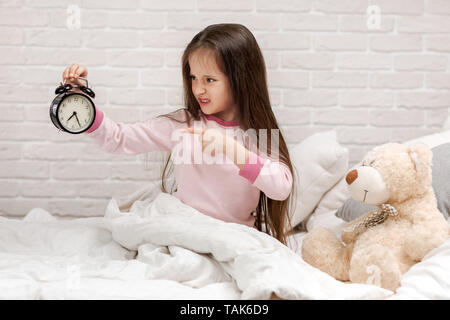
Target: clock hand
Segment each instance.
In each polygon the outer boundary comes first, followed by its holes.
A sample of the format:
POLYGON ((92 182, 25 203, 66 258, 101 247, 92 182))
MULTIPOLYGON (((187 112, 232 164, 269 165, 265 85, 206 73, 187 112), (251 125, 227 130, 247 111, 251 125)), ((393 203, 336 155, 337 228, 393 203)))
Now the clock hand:
POLYGON ((76 111, 74 114, 79 125, 81 128, 81 125, 77 116, 76 111))
POLYGON ((71 117, 68 118, 66 122, 67 122, 75 115, 77 114, 74 112, 71 117))

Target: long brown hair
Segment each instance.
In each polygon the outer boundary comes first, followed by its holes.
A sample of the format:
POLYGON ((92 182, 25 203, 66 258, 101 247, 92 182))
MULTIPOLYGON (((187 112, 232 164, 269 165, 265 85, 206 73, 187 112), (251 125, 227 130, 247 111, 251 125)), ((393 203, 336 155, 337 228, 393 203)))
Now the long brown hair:
MULTIPOLYGON (((186 120, 189 126, 192 119, 199 120, 201 111, 199 104, 192 91, 189 61, 190 55, 199 48, 211 49, 214 54, 218 65, 223 68, 222 72, 228 77, 233 98, 240 110, 240 125, 246 130, 251 128, 257 130, 266 128, 268 133, 272 129, 279 129, 278 154, 279 160, 288 166, 294 178, 294 169, 291 163, 288 149, 271 107, 267 85, 265 62, 261 51, 252 33, 244 26, 240 24, 215 24, 207 27, 196 35, 187 46, 182 57, 182 70, 184 93, 184 108, 157 117, 167 117, 175 121, 180 122, 173 116, 181 110, 185 110, 186 120)), ((268 233, 286 245, 287 233, 291 228, 290 217, 295 205, 294 179, 289 197, 281 202, 269 198, 261 191, 258 205, 255 211, 255 225, 258 230, 268 233)), ((163 167, 161 190, 167 193, 165 183, 167 170, 172 153, 163 167)), ((268 151, 271 156, 271 134, 267 134, 268 151)))

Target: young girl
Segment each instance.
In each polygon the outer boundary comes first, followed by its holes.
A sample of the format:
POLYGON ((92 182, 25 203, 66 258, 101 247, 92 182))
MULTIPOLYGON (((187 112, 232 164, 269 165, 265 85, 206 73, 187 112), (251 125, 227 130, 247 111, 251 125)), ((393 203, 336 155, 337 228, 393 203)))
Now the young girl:
MULTIPOLYGON (((190 137, 201 137, 202 152, 213 145, 207 153, 217 157, 224 154, 226 162, 209 164, 201 163, 175 164, 176 192, 172 194, 186 204, 205 214, 224 221, 244 224, 266 232, 285 244, 287 227, 290 223, 290 212, 294 191, 293 169, 287 147, 271 107, 268 92, 264 59, 254 36, 245 26, 238 24, 215 24, 207 27, 195 36, 187 46, 182 57, 182 70, 185 107, 142 123, 130 124, 116 123, 98 109, 94 124, 86 133, 106 152, 121 154, 136 154, 159 150, 173 152, 175 145, 173 137, 175 131, 180 130, 190 137), (258 149, 253 152, 249 146, 231 137, 229 131, 269 129, 267 135, 270 141, 271 129, 278 129, 277 161, 273 160, 273 151, 269 142, 267 155, 258 149), (197 125, 193 128, 191 120, 197 125)), ((87 77, 88 72, 85 67, 74 64, 64 70, 63 80, 81 85, 79 77, 87 77)), ((166 172, 172 153, 171 152, 162 172, 162 191, 167 192, 164 184, 166 172)))

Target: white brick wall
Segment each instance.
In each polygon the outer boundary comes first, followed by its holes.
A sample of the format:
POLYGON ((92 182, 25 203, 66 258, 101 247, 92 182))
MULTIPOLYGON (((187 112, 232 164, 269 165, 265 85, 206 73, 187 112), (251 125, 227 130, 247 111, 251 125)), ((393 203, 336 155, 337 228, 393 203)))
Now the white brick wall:
POLYGON ((87 137, 58 133, 49 120, 48 108, 65 67, 75 62, 89 67, 90 82, 97 95, 95 101, 115 121, 133 123, 181 107, 181 87, 180 56, 185 46, 196 33, 209 24, 223 22, 244 23, 255 35, 265 55, 272 105, 290 146, 318 131, 336 129, 341 143, 350 149, 351 164, 355 163, 373 146, 391 141, 399 142, 440 131, 449 115, 450 95, 449 55, 450 51, 450 0, 164 0, 101 0, 8 0, 0 3, 0 214, 22 216, 34 207, 40 207, 59 215, 101 215, 109 198, 124 196, 159 177, 162 153, 134 156, 113 156, 100 151, 87 137), (69 5, 78 5, 81 11, 81 29, 70 30, 66 25, 69 5), (369 5, 377 5, 381 12, 379 28, 369 30, 367 11, 369 5))

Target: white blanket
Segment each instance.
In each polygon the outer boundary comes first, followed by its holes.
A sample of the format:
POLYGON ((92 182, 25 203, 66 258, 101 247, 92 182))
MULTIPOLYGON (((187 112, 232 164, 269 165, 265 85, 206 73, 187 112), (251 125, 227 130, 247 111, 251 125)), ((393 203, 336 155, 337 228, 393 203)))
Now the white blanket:
MULTIPOLYGON (((207 216, 184 204, 170 194, 160 193, 156 198, 134 202, 128 213, 120 211, 116 200, 111 200, 103 218, 83 218, 71 220, 60 220, 41 209, 34 209, 22 220, 0 218, 0 298, 17 299, 269 299, 272 292, 284 299, 376 299, 395 298, 392 292, 372 285, 343 283, 312 267, 303 261, 300 255, 266 234, 245 226, 221 221, 207 216)), ((399 298, 418 297, 449 297, 449 279, 440 279, 430 274, 431 281, 437 282, 434 286, 430 285, 425 291, 418 288, 424 284, 413 280, 414 276, 408 278, 414 285, 400 292, 399 298), (437 284, 442 285, 440 290, 435 288, 437 284)), ((424 264, 440 264, 432 259, 440 255, 439 250, 444 251, 447 260, 443 266, 449 270, 450 242, 432 254, 424 264)))

